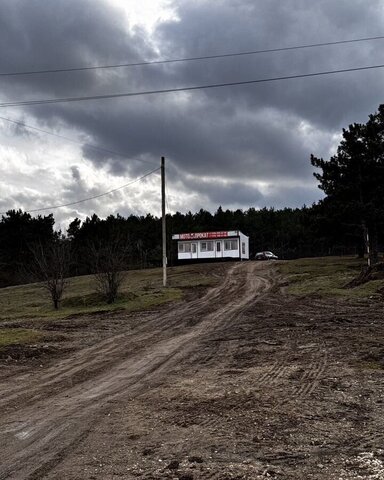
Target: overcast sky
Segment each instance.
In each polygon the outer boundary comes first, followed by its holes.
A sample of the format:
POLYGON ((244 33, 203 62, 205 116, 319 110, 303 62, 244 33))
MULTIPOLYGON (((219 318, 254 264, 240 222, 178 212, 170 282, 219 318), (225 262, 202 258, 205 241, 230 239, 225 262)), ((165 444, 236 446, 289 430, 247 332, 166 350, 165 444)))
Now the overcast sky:
MULTIPOLYGON (((15 208, 31 210, 73 202, 97 195, 129 183, 159 166, 161 156, 166 156, 168 211, 194 212, 202 208, 214 212, 220 204, 223 208, 301 207, 321 199, 309 159, 311 153, 328 158, 336 151, 342 129, 354 122, 364 122, 383 102, 384 68, 364 71, 194 91, 56 104, 0 108, 0 212, 15 208), (35 130, 7 121, 4 117, 41 130, 35 130)), ((339 41, 384 35, 384 4, 382 0, 283 0, 140 0, 0 0, 0 73, 33 71, 194 57, 339 41)), ((101 95, 244 81, 384 64, 384 40, 372 41, 243 56, 122 68, 33 75, 1 76, 0 103, 18 101, 101 95)), ((160 180, 158 172, 109 195, 68 207, 52 210, 59 226, 64 227, 75 217, 83 219, 95 212, 99 215, 160 214, 160 180)))

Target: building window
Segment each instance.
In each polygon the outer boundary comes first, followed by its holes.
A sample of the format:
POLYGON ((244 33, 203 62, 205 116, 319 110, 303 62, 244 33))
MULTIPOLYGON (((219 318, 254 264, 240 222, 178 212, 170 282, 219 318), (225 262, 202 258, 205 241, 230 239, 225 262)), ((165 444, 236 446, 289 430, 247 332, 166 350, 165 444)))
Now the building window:
POLYGON ((201 252, 213 251, 213 242, 209 241, 207 242, 201 242, 200 244, 200 248, 201 252))
POLYGON ((226 240, 224 243, 224 250, 237 250, 238 248, 238 240, 236 239, 234 240, 226 240))
POLYGON ((245 254, 245 242, 242 242, 242 254, 245 254))
MULTIPOLYGON (((179 253, 190 253, 191 251, 191 243, 179 243, 178 248, 179 253)), ((197 249, 193 250, 196 251, 196 250, 197 249)))
POLYGON ((197 251, 197 243, 185 242, 183 243, 179 243, 178 246, 178 252, 181 253, 196 253, 197 251))

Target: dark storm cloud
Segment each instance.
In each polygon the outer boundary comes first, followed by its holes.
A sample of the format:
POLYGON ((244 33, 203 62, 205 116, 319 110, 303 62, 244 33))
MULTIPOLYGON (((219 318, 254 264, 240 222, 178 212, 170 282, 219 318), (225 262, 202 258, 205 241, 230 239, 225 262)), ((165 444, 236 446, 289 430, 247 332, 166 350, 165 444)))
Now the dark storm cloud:
POLYGON ((160 156, 164 155, 179 168, 176 175, 189 173, 222 177, 230 176, 239 179, 251 177, 261 180, 283 176, 305 178, 310 170, 308 146, 298 132, 299 118, 287 118, 283 123, 278 111, 262 109, 255 113, 244 111, 231 113, 229 119, 223 106, 208 105, 204 102, 189 104, 185 104, 174 101, 168 103, 169 110, 163 116, 163 105, 159 103, 139 103, 135 100, 126 108, 118 105, 113 109, 101 110, 93 110, 93 114, 74 112, 68 113, 72 125, 80 128, 86 124, 88 131, 94 136, 94 143, 98 143, 105 148, 126 154, 126 156, 112 156, 103 151, 96 151, 92 148, 84 148, 83 153, 97 164, 104 166, 109 163, 112 172, 119 174, 129 171, 136 176, 159 163, 160 156))
MULTIPOLYGON (((200 203, 197 202, 198 208, 205 208, 208 204, 213 211, 220 205, 224 208, 237 208, 247 206, 254 206, 260 208, 265 207, 288 208, 300 208, 305 205, 312 205, 316 186, 314 181, 308 181, 306 185, 300 185, 294 182, 288 183, 284 183, 278 180, 274 181, 263 191, 259 188, 243 182, 239 182, 228 180, 212 179, 203 179, 195 177, 188 177, 182 181, 183 187, 186 191, 193 191, 199 193, 200 203)), ((320 191, 317 196, 322 197, 320 191)))
POLYGON ((195 178, 184 179, 183 183, 189 190, 198 192, 200 196, 206 197, 207 202, 216 206, 221 205, 254 205, 259 203, 263 197, 259 189, 240 182, 235 182, 215 180, 203 180, 195 178))
MULTIPOLYGON (((170 22, 159 29, 160 37, 173 53, 181 45, 186 56, 211 54, 232 51, 247 51, 371 36, 383 34, 383 6, 380 0, 368 2, 361 0, 324 0, 319 2, 267 0, 261 1, 240 0, 233 2, 178 2, 180 22, 170 22)), ((376 108, 381 99, 377 98, 384 77, 379 70, 371 73, 347 74, 334 78, 302 79, 208 92, 209 96, 235 103, 248 108, 260 108, 273 105, 283 112, 289 111, 316 122, 327 128, 338 126, 352 110, 359 118, 363 108, 365 114, 376 108)), ((196 83, 200 80, 203 69, 206 82, 228 81, 270 77, 352 67, 384 62, 383 40, 375 42, 343 45, 241 57, 234 59, 219 59, 207 62, 182 64, 179 68, 185 70, 184 78, 196 83)))
MULTIPOLYGON (((0 42, 3 47, 0 59, 0 72, 16 72, 63 68, 90 66, 119 61, 135 62, 146 56, 154 55, 144 36, 137 32, 129 33, 123 16, 119 10, 112 7, 102 0, 57 0, 53 2, 41 0, 3 0, 0 4, 0 42)), ((101 90, 116 79, 115 71, 87 71, 85 72, 53 73, 42 75, 3 77, 1 82, 10 99, 25 99, 44 97, 90 94, 94 89, 101 90)))
MULTIPOLYGON (((84 146, 83 153, 97 167, 108 167, 112 173, 138 175, 151 168, 147 161, 157 162, 162 154, 171 162, 167 178, 175 182, 184 176, 219 178, 215 189, 203 182, 186 182, 187 187, 219 204, 227 198, 236 203, 276 206, 311 203, 322 195, 314 186, 309 157, 312 152, 319 156, 327 156, 341 128, 355 121, 364 122, 383 100, 382 94, 383 74, 381 70, 373 71, 185 93, 30 108, 27 112, 46 127, 65 125, 90 139, 92 144, 125 154, 124 158, 84 146), (249 180, 269 182, 273 188, 268 196, 249 186, 240 189, 241 182, 249 180)), ((179 20, 160 24, 151 40, 144 31, 127 29, 120 12, 101 0, 76 0, 34 1, 4 0, 0 3, 0 43, 5 46, 0 55, 0 71, 9 71, 51 68, 155 59, 159 50, 161 58, 184 57, 263 49, 379 35, 384 33, 384 14, 381 0, 323 0, 318 2, 269 0, 197 1, 174 1, 179 20)), ((380 41, 232 58, 125 69, 30 77, 2 78, 2 93, 10 99, 48 98, 52 96, 76 96, 226 82, 290 75, 384 63, 384 40, 380 41)), ((76 175, 72 171, 74 183, 70 193, 76 193, 76 175)))

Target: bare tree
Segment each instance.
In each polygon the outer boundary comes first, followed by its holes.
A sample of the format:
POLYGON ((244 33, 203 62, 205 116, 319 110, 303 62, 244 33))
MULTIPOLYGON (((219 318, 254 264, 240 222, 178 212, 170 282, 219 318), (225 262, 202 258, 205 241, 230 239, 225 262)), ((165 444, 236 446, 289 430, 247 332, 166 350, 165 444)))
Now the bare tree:
POLYGON ((90 247, 90 254, 94 265, 97 290, 106 300, 108 304, 114 303, 117 298, 126 275, 125 269, 127 268, 130 249, 128 242, 120 233, 114 235, 110 235, 109 239, 93 243, 90 247))
POLYGON ((71 257, 70 252, 70 248, 68 242, 63 239, 56 239, 50 243, 44 244, 40 243, 35 245, 30 248, 33 256, 33 260, 32 273, 34 277, 43 282, 43 287, 49 292, 54 308, 59 309, 62 297, 65 289, 68 283, 68 275, 71 257))

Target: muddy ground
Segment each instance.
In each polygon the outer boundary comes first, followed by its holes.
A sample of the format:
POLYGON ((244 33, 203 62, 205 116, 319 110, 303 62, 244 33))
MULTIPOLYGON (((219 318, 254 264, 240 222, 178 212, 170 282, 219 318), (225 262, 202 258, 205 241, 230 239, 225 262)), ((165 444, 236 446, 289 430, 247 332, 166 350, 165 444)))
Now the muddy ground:
MULTIPOLYGON (((76 317, 54 322, 45 321, 40 325, 47 333, 47 343, 24 351, 11 350, 0 361, 0 479, 173 479, 184 480, 207 479, 384 479, 384 344, 383 335, 384 303, 370 298, 356 302, 328 299, 292 297, 285 292, 284 279, 279 276, 276 264, 249 262, 215 267, 221 278, 219 286, 196 294, 185 301, 151 312, 76 317)), ((29 327, 28 320, 18 323, 29 327)))

